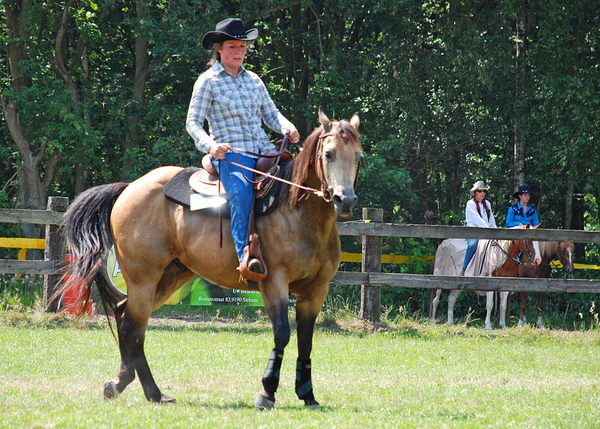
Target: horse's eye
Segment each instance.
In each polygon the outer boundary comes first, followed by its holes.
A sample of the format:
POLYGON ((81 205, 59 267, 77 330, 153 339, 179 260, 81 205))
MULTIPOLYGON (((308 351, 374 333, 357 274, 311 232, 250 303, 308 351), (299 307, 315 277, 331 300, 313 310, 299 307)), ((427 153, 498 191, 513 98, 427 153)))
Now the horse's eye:
POLYGON ((325 159, 328 161, 334 161, 335 159, 335 152, 333 151, 326 151, 325 154, 325 159))

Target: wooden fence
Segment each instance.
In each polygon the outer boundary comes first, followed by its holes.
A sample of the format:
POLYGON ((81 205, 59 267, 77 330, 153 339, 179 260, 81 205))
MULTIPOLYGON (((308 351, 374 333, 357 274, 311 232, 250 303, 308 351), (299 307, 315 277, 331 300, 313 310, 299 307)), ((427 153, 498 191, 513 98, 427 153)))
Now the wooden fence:
MULTIPOLYGON (((569 241, 577 243, 600 243, 600 232, 568 230, 539 229, 519 230, 500 228, 492 229, 472 228, 453 226, 411 225, 382 223, 383 213, 382 209, 363 209, 363 220, 338 223, 340 235, 362 237, 362 272, 337 272, 332 283, 361 286, 361 318, 378 321, 380 314, 380 290, 381 286, 407 288, 545 292, 600 293, 600 280, 499 278, 485 277, 468 277, 381 273, 382 252, 381 247, 382 237, 407 237, 440 239, 455 238, 504 239, 551 241, 569 241)), ((49 197, 48 210, 0 210, 0 223, 25 223, 46 224, 45 261, 0 260, 0 273, 45 274, 44 289, 44 297, 46 304, 48 297, 52 295, 60 278, 59 271, 65 260, 66 248, 55 235, 62 215, 68 205, 68 198, 60 197, 49 197)))

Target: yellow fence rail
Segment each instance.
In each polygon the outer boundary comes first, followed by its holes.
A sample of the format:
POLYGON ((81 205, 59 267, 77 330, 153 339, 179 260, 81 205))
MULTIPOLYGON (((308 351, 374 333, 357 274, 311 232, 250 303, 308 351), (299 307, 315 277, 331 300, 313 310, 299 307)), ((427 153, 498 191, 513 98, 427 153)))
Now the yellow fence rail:
POLYGON ((27 249, 45 249, 45 239, 16 238, 4 238, 0 237, 0 248, 16 248, 20 249, 18 253, 18 260, 26 260, 26 255, 27 249))

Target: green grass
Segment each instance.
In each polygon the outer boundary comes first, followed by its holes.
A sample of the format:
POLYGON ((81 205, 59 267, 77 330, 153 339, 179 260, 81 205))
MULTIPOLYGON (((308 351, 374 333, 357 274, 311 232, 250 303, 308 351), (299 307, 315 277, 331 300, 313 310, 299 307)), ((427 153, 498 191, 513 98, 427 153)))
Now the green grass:
POLYGON ((573 332, 511 328, 504 331, 486 331, 464 325, 451 328, 405 318, 376 325, 354 319, 348 314, 322 316, 314 338, 313 359, 313 382, 321 410, 306 410, 294 394, 295 361, 297 355, 295 334, 286 350, 274 411, 258 412, 253 405, 254 396, 261 388, 261 379, 272 345, 272 333, 264 314, 252 316, 242 312, 225 319, 213 309, 198 319, 179 314, 179 321, 168 317, 168 309, 148 327, 146 353, 155 378, 164 393, 178 398, 178 405, 147 404, 137 379, 117 400, 103 401, 102 384, 117 375, 120 361, 117 346, 104 321, 74 326, 61 319, 51 320, 37 309, 23 313, 0 311, 0 427, 169 427, 553 427, 600 427, 600 330, 573 332))

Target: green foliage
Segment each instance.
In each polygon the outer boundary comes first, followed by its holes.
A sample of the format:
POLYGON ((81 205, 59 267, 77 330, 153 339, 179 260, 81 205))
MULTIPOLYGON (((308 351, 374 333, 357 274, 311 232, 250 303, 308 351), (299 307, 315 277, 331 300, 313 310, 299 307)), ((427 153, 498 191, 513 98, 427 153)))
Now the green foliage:
POLYGON ((28 310, 32 310, 40 306, 43 295, 43 276, 21 277, 17 275, 0 274, 0 311, 13 311, 22 312, 28 310))

